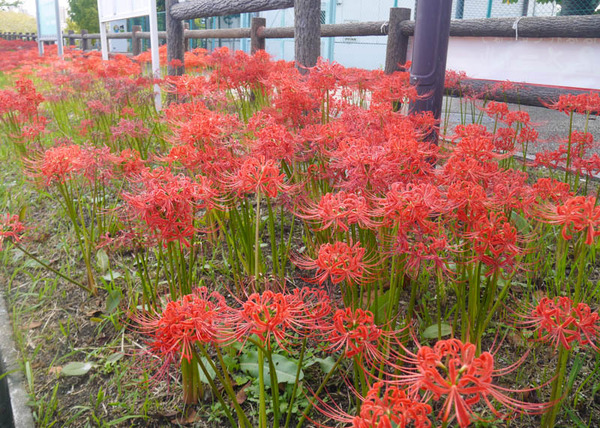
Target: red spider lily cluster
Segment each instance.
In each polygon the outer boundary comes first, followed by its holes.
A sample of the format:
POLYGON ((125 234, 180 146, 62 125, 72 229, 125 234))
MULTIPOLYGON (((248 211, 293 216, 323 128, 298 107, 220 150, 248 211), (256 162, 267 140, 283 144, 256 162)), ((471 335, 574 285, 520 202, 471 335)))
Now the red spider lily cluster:
MULTIPOLYGON (((430 114, 406 115, 397 107, 418 97, 407 72, 360 71, 322 60, 303 77, 290 62, 272 61, 264 51, 251 56, 223 48, 210 53, 200 48, 186 53, 184 66, 194 72, 159 82, 178 101, 156 113, 152 101, 154 80, 140 76, 148 52, 133 60, 120 55, 105 63, 98 53, 81 54, 68 49, 60 62, 52 51, 42 58, 27 54, 13 71, 15 89, 0 90, 0 133, 19 148, 27 174, 60 202, 69 216, 86 263, 90 291, 96 274, 91 258, 99 249, 126 259, 134 268, 130 311, 141 304, 147 314, 135 316, 150 353, 160 357, 159 374, 175 363, 181 367, 183 383, 197 387, 198 366, 226 349, 240 354, 255 346, 268 360, 275 352, 300 361, 305 352, 339 358, 336 369, 347 382, 360 408, 353 414, 308 393, 311 404, 320 409, 326 417, 357 428, 454 424, 465 427, 481 419, 508 419, 513 412, 540 414, 551 404, 527 403, 512 397, 528 390, 501 387, 498 379, 509 375, 523 360, 499 370, 495 353, 481 351, 490 330, 503 328, 499 309, 514 299, 512 283, 540 285, 551 295, 529 310, 522 327, 536 329, 537 339, 569 350, 576 344, 596 350, 600 326, 597 313, 590 309, 594 295, 586 267, 594 266, 600 216, 596 198, 585 194, 590 177, 600 171, 599 147, 590 132, 573 129, 554 151, 539 151, 533 164, 519 163, 513 155, 541 142, 529 114, 499 102, 486 102, 475 112, 494 121, 493 131, 480 124, 462 124, 443 134, 438 146, 425 139, 438 124, 430 114), (411 344, 409 331, 416 336, 437 322, 437 341, 430 346, 411 344), (273 280, 289 291, 279 293, 268 287, 273 280), (456 338, 443 340, 451 329, 456 338)), ((561 97, 551 108, 588 117, 600 110, 597 93, 561 97)), ((2 221, 0 240, 18 241, 24 228, 17 217, 8 215, 2 221)), ((233 391, 229 373, 223 368, 213 392, 233 391)), ((447 83, 460 94, 462 73, 448 73, 447 83)), ((548 402, 554 405, 561 397, 557 388, 548 402)), ((161 48, 161 61, 166 65, 166 49, 161 48)), ((277 387, 269 392, 276 402, 277 387)))
POLYGON ((574 344, 584 347, 589 346, 598 351, 597 343, 600 338, 600 315, 584 303, 575 303, 568 297, 558 297, 553 299, 545 297, 540 300, 536 306, 531 308, 528 314, 524 314, 523 327, 534 329, 538 341, 550 343, 556 350, 560 347, 571 349, 574 344))
POLYGON ((2 249, 2 245, 5 240, 8 240, 12 242, 19 242, 23 233, 25 232, 26 228, 20 220, 18 215, 5 214, 4 216, 0 218, 0 249, 2 249))

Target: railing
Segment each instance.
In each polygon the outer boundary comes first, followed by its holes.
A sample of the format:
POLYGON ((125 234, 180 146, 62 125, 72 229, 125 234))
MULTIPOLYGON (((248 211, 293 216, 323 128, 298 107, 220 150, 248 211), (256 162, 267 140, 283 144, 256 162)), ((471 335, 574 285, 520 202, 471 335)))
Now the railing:
MULTIPOLYGON (((566 38, 600 38, 600 15, 585 16, 547 17, 524 17, 517 20, 510 18, 501 18, 462 20, 452 20, 449 34, 454 37, 504 37, 537 38, 557 37, 566 38)), ((321 37, 388 36, 385 72, 393 72, 398 65, 406 63, 409 37, 414 35, 415 22, 409 20, 410 9, 392 8, 389 21, 321 25, 321 37)), ((215 38, 230 39, 250 38, 252 51, 264 49, 266 39, 294 38, 294 27, 266 27, 266 20, 262 18, 252 18, 251 28, 216 29, 210 30, 184 30, 185 47, 189 46, 188 41, 192 39, 211 39, 215 38)), ((522 104, 542 106, 542 100, 555 99, 562 93, 582 93, 578 90, 541 87, 534 85, 517 85, 517 89, 507 91, 501 95, 496 95, 487 89, 489 82, 473 79, 468 86, 480 93, 487 92, 490 99, 500 96, 502 101, 520 102, 522 104)), ((138 55, 141 51, 141 41, 150 38, 150 32, 142 32, 140 26, 134 26, 132 32, 107 34, 109 39, 128 39, 132 41, 132 55, 138 55)), ((85 29, 79 33, 69 32, 63 35, 64 43, 73 47, 80 40, 79 48, 85 51, 90 49, 89 40, 100 40, 100 34, 89 34, 85 29)), ((36 40, 36 35, 29 33, 0 33, 0 38, 11 40, 36 40)), ((159 39, 165 40, 167 36, 165 31, 159 31, 159 39)))

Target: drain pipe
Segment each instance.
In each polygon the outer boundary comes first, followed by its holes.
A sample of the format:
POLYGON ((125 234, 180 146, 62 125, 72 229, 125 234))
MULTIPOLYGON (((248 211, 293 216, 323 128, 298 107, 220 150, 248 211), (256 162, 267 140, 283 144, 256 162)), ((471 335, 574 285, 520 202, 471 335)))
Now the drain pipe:
MULTIPOLYGON (((411 74, 411 83, 416 86, 419 98, 410 104, 409 113, 431 112, 438 123, 440 119, 444 92, 445 72, 449 37, 452 2, 447 0, 420 0, 417 5, 413 47, 411 74)), ((437 143, 438 131, 433 129, 425 140, 437 143)))

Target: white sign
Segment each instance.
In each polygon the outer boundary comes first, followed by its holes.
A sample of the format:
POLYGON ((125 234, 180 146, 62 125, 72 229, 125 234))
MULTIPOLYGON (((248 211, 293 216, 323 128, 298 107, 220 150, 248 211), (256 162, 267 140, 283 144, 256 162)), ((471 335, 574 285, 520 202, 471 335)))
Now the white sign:
POLYGON ((40 55, 43 55, 43 41, 55 41, 58 46, 58 53, 61 58, 63 54, 62 43, 62 34, 60 24, 58 0, 36 0, 37 28, 38 37, 37 38, 40 55))
MULTIPOLYGON (((115 53, 126 53, 128 50, 128 39, 110 39, 109 42, 109 51, 115 53)), ((121 20, 117 20, 109 22, 109 29, 108 34, 112 34, 125 33, 127 26, 127 22, 126 18, 121 20)))
POLYGON ((519 82, 535 84, 598 90, 600 86, 600 39, 548 38, 524 38, 516 40, 512 38, 467 38, 451 37, 448 50, 447 69, 466 72, 468 77, 478 79, 519 82))
POLYGON ((100 16, 100 21, 109 21, 148 15, 151 13, 151 2, 147 0, 98 0, 99 9, 102 4, 102 16, 100 16))
MULTIPOLYGON (((160 78, 160 68, 158 48, 158 32, 157 17, 156 0, 98 0, 98 7, 100 26, 100 31, 102 50, 102 56, 104 60, 108 60, 108 49, 107 30, 106 25, 112 21, 148 15, 150 23, 150 38, 151 48, 152 70, 154 77, 160 78)), ((155 97, 155 104, 158 111, 161 107, 161 100, 160 89, 158 85, 154 85, 155 97)))

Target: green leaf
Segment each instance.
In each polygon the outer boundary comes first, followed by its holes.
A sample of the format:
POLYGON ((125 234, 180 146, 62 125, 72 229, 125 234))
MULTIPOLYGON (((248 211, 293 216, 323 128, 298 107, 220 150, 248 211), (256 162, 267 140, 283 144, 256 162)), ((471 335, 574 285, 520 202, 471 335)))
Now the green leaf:
POLYGON ((111 271, 113 272, 109 272, 101 277, 103 280, 108 281, 112 281, 122 277, 122 274, 121 273, 116 271, 111 271))
MULTIPOLYGON (((276 372, 278 382, 283 383, 288 383, 293 384, 296 380, 296 375, 298 368, 297 362, 278 354, 273 354, 272 357, 276 372)), ((258 352, 253 350, 245 353, 240 357, 240 369, 245 372, 258 379, 259 366, 258 365, 258 352)), ((269 364, 265 358, 264 365, 264 369, 265 385, 271 387, 269 364)), ((302 380, 304 376, 302 369, 300 372, 298 381, 302 380)))
POLYGON ((329 356, 325 358, 315 358, 315 362, 317 362, 320 366, 321 370, 326 374, 328 374, 333 368, 335 364, 335 360, 330 356, 329 356))
POLYGON ((23 206, 20 211, 19 214, 19 220, 24 223, 27 210, 27 206, 23 206))
POLYGON ((115 363, 124 357, 124 354, 120 352, 116 352, 112 354, 106 359, 106 363, 110 364, 114 364, 115 363))
POLYGON ((109 259, 107 253, 102 249, 101 249, 97 251, 96 256, 96 262, 99 269, 101 273, 103 273, 107 271, 109 267, 109 259))
POLYGON ((94 366, 94 364, 90 362, 71 362, 63 367, 61 373, 66 376, 81 376, 87 374, 94 366))
POLYGON ((519 232, 523 234, 528 234, 531 230, 531 226, 527 220, 523 217, 514 211, 511 214, 511 219, 514 223, 519 232))
MULTIPOLYGON (((201 358, 202 363, 206 370, 210 378, 210 380, 214 380, 216 376, 216 372, 215 371, 208 361, 209 360, 205 357, 201 357, 200 360, 201 358)), ((199 376, 201 382, 205 384, 210 384, 209 380, 205 373, 202 369, 200 365, 201 364, 198 364, 199 376)))
POLYGON ((375 314, 387 314, 389 305, 390 297, 390 290, 387 290, 382 296, 378 296, 368 310, 375 314))
POLYGON ((121 300, 121 292, 118 288, 117 290, 110 291, 107 297, 106 304, 106 310, 109 314, 110 313, 114 312, 116 308, 118 308, 119 305, 121 300))
MULTIPOLYGON (((426 330, 422 333, 422 337, 428 339, 438 339, 438 324, 434 324, 425 329, 426 330)), ((452 328, 450 325, 442 323, 441 326, 441 337, 449 336, 452 332, 452 328)))

